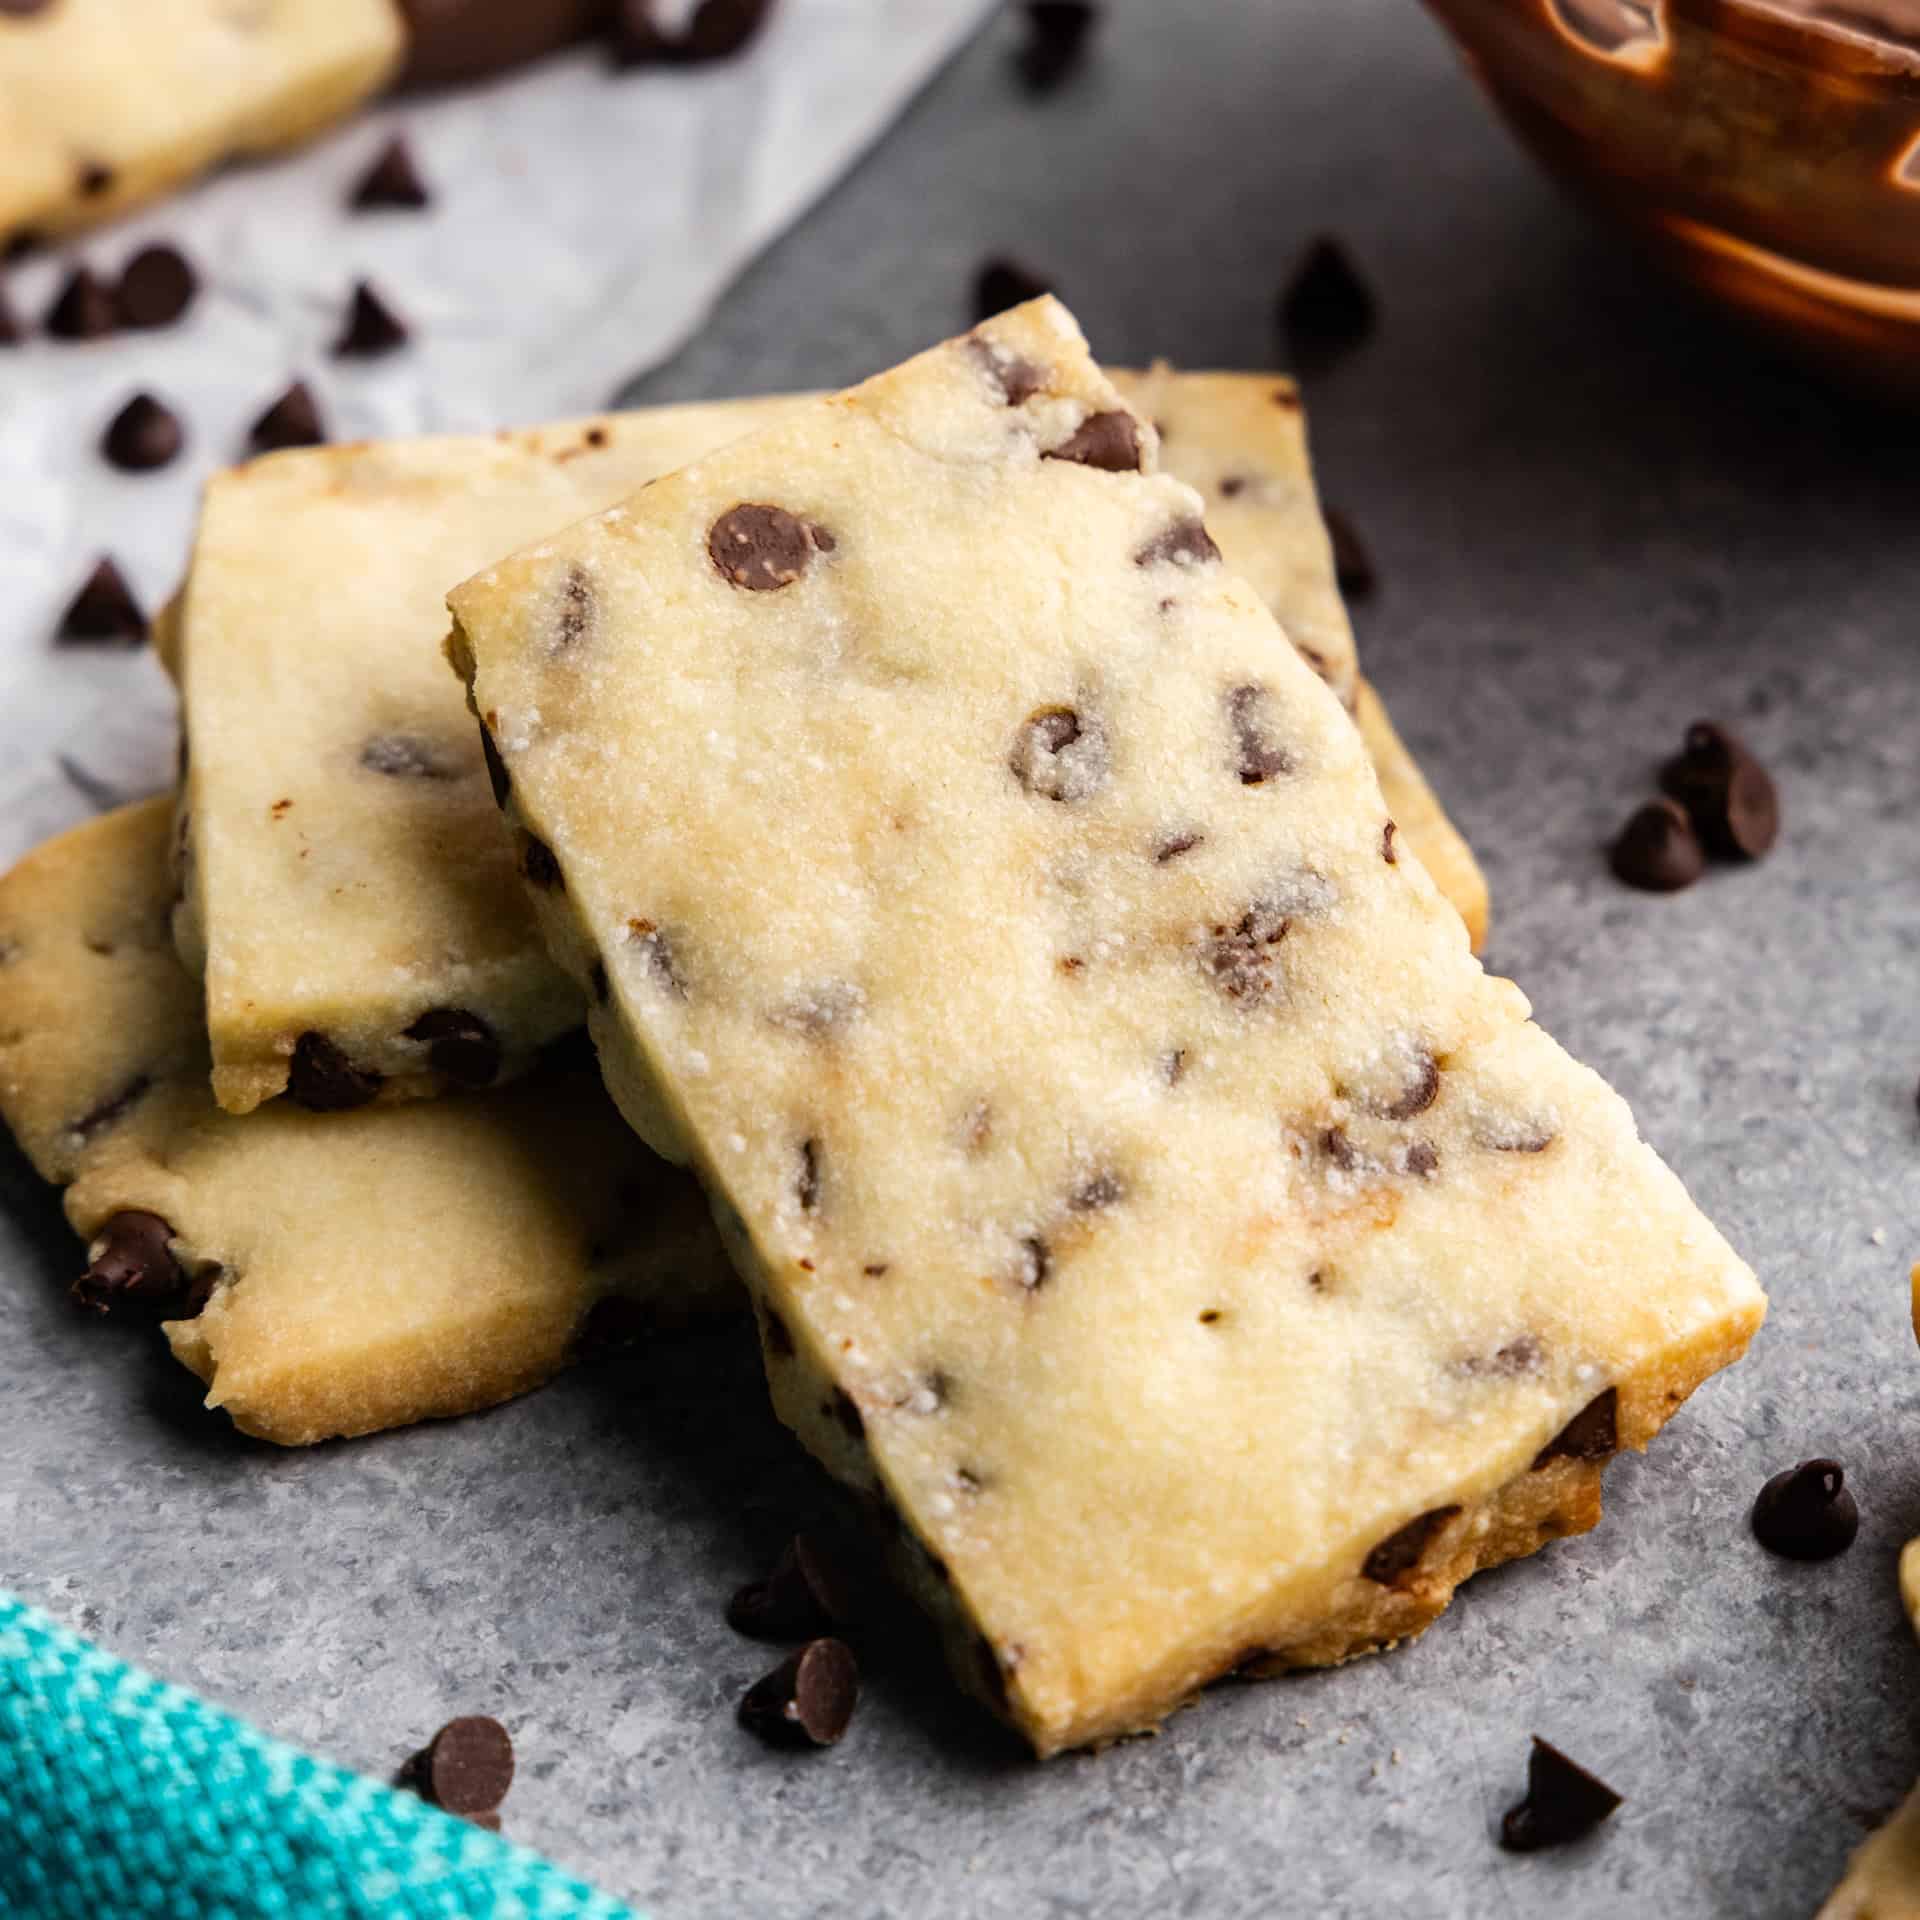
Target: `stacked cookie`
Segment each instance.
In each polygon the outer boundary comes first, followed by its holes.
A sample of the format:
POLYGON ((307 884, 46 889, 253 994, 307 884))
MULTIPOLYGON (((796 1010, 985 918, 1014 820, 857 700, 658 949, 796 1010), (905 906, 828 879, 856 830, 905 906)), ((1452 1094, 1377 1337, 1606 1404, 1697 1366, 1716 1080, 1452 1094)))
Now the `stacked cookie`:
POLYGON ((188 744, 175 820, 156 802, 68 835, 0 882, 0 1105, 94 1250, 90 1296, 169 1300, 168 1338, 242 1426, 292 1442, 486 1405, 561 1365, 601 1301, 653 1319, 723 1308, 747 1279, 781 1416, 885 1521, 900 1572, 947 1632, 957 1673, 1044 1752, 1147 1726, 1224 1669, 1322 1663, 1419 1631, 1469 1572, 1595 1522, 1604 1459, 1646 1440, 1759 1323, 1760 1292, 1597 1079, 1565 1058, 1468 952, 1486 914, 1479 873, 1358 675, 1291 386, 1270 376, 1102 375, 1062 308, 1041 300, 843 396, 669 409, 486 439, 290 452, 217 480, 161 648, 182 689, 188 744), (587 1019, 611 1104, 569 1041, 587 1019))

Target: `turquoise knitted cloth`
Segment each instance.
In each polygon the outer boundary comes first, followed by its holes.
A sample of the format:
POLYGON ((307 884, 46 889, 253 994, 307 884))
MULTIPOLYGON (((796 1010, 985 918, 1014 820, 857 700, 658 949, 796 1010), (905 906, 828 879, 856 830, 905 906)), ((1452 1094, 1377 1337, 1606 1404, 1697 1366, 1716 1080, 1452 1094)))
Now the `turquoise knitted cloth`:
POLYGON ((633 1913, 532 1854, 404 1794, 296 1750, 117 1660, 11 1596, 0 1593, 0 1916, 20 1920, 634 1920, 633 1913))

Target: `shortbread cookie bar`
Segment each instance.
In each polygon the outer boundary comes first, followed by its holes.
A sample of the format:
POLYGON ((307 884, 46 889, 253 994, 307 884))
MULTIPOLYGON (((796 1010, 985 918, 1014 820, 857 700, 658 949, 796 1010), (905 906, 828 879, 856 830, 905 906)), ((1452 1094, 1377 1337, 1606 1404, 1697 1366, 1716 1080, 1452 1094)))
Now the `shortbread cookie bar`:
POLYGON ((157 800, 121 810, 54 840, 0 879, 0 1112, 42 1176, 67 1187, 66 1210, 107 1284, 132 1261, 200 1311, 165 1325, 172 1348, 243 1431, 294 1445, 483 1408, 538 1384, 562 1366, 594 1305, 613 1296, 666 1323, 739 1302, 697 1187, 638 1146, 584 1066, 546 1072, 502 1093, 322 1119, 287 1106, 240 1121, 219 1111, 209 1095, 196 985, 180 967, 168 933, 167 804, 157 800))
POLYGON ((900 1569, 945 1631, 956 1670, 1043 1754, 1143 1728, 1227 1670, 1333 1662, 1420 1631, 1472 1570, 1594 1523, 1604 1459, 1647 1442, 1697 1384, 1741 1353, 1765 1310, 1755 1280, 1638 1136, 1623 1102, 1530 1023, 1518 989, 1481 973, 1457 915, 1399 846, 1358 734, 1249 587, 1222 565, 1192 489, 1155 473, 1155 438, 1095 367, 1066 311, 1042 300, 715 454, 481 574, 454 594, 451 654, 489 735, 523 876, 554 952, 587 995, 603 1074, 641 1136, 699 1171, 755 1301, 779 1413, 892 1527, 900 1569))
POLYGON ((393 0, 274 0, 268 5, 211 0, 12 0, 0 8, 0 241, 23 234, 53 235, 93 223, 159 194, 223 160, 296 143, 344 116, 379 88, 398 67, 403 51, 403 21, 393 0))
MULTIPOLYGON (((209 487, 184 600, 162 623, 161 648, 179 680, 194 754, 184 786, 181 952, 205 978, 216 1096, 239 1113, 288 1090, 311 1106, 347 1105, 508 1079, 583 1015, 574 991, 546 960, 511 869, 474 731, 440 659, 446 588, 479 566, 793 410, 792 398, 674 407, 498 436, 376 444, 286 453, 219 476, 209 487), (474 1040, 462 1049, 441 1045, 450 1026, 474 1040)), ((1131 381, 1169 430, 1172 467, 1203 488, 1224 545, 1343 695, 1355 689, 1353 647, 1311 481, 1297 392, 1273 376, 1155 372, 1131 381)), ((1359 716, 1407 789, 1402 831, 1475 927, 1485 927, 1485 892, 1477 867, 1372 703, 1359 716)))

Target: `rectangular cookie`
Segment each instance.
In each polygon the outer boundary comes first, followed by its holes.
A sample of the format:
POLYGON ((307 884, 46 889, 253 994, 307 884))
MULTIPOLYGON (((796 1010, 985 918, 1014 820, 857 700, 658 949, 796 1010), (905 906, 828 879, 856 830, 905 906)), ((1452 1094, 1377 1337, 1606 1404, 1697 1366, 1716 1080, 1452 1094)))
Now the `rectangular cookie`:
POLYGON ((154 197, 224 160, 296 143, 349 113, 396 72, 404 50, 403 20, 390 0, 41 0, 15 0, 0 9, 0 242, 22 234, 53 235, 95 223, 154 197))
POLYGON ((645 1151, 614 1114, 589 1066, 555 1067, 500 1093, 320 1118, 286 1105, 241 1121, 213 1104, 195 984, 180 966, 169 936, 168 803, 159 799, 120 810, 47 843, 0 880, 0 1112, 42 1177, 64 1186, 67 1217, 92 1247, 94 1293, 141 1273, 150 1304, 174 1303, 166 1338, 241 1430, 289 1446, 476 1410, 538 1385, 566 1361, 590 1312, 605 1299, 631 1303, 629 1322, 670 1322, 738 1304, 739 1294, 695 1184, 645 1151))
MULTIPOLYGON (((791 412, 793 398, 674 407, 487 437, 405 441, 285 453, 218 476, 209 486, 184 597, 163 625, 161 648, 179 683, 194 754, 185 779, 180 951, 205 981, 217 1098, 243 1113, 289 1088, 310 1105, 432 1093, 453 1082, 506 1080, 582 1016, 576 994, 545 958, 498 833, 478 739, 439 658, 446 587, 494 557, 611 504, 654 478, 791 412), (462 1050, 434 1044, 453 1023, 474 1042, 462 1050)), ((1358 697, 1353 645, 1312 483, 1297 389, 1275 376, 1154 371, 1130 385, 1169 430, 1170 464, 1207 496, 1223 545, 1346 700, 1358 697)), ((1424 803, 1402 828, 1479 932, 1485 929, 1485 889, 1470 855, 1396 744, 1392 748, 1424 803)))
POLYGON ((811 1450, 887 1519, 902 1574, 945 1631, 955 1671, 1044 1754, 1144 1728, 1227 1670, 1333 1662, 1420 1631, 1468 1573, 1595 1522, 1605 1458, 1645 1444, 1697 1384, 1741 1353, 1765 1311, 1756 1281, 1638 1136, 1623 1102, 1530 1023, 1519 990, 1480 971, 1458 916, 1397 842, 1357 731, 1204 530, 1198 495, 1170 477, 1061 306, 1042 300, 714 454, 457 589, 449 652, 496 747, 502 797, 545 938, 586 995, 603 1076, 641 1136, 697 1169, 756 1304, 774 1404, 811 1450))

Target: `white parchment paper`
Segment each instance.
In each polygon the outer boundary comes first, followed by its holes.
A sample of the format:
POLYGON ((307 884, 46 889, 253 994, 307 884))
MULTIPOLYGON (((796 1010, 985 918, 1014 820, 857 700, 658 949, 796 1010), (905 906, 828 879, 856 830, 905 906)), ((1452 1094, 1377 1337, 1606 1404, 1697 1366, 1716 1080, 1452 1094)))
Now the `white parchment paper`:
POLYGON ((313 386, 333 438, 484 429, 590 410, 685 341, 738 270, 844 171, 990 9, 994 0, 785 0, 747 55, 710 68, 614 70, 590 47, 477 88, 381 105, 292 157, 234 170, 74 246, 7 271, 8 299, 37 337, 0 355, 0 864, 111 800, 155 790, 171 776, 172 694, 149 655, 50 644, 60 612, 99 553, 111 552, 150 611, 177 586, 204 477, 244 455, 248 423, 297 376, 313 386), (36 325, 76 258, 107 274, 154 237, 178 243, 203 276, 202 295, 178 327, 84 344, 47 341, 36 325), (191 435, 186 455, 159 474, 121 476, 98 455, 99 434, 127 397, 145 388, 177 410, 191 435), (403 130, 435 199, 428 210, 350 214, 347 193, 395 130, 403 130), (409 347, 373 362, 330 358, 355 278, 369 277, 414 331, 409 347))

